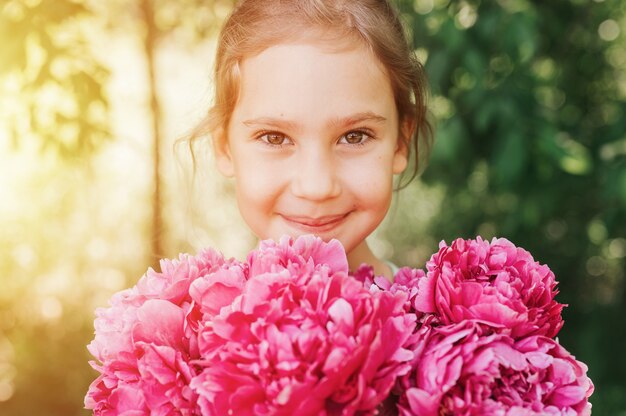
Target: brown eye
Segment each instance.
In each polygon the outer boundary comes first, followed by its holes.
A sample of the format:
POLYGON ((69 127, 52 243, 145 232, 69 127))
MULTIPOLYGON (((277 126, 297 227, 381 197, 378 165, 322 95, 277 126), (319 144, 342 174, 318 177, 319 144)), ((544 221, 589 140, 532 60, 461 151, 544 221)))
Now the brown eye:
POLYGON ((277 133, 267 133, 260 136, 261 140, 269 145, 278 146, 285 144, 286 138, 283 134, 277 133))
POLYGON ((365 143, 370 137, 369 135, 361 131, 351 131, 341 137, 340 142, 346 143, 352 145, 361 145, 365 143))

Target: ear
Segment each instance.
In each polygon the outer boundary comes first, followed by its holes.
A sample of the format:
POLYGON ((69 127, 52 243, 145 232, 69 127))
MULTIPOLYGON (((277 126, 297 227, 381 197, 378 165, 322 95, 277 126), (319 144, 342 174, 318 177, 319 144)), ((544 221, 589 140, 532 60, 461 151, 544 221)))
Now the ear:
POLYGON ((393 160, 393 167, 392 165, 393 174, 399 174, 403 172, 408 165, 409 149, 415 126, 415 119, 407 118, 402 121, 399 129, 399 133, 393 160))
POLYGON ((230 150, 225 130, 222 127, 212 133, 212 145, 218 170, 224 177, 234 177, 234 168, 233 159, 230 150))

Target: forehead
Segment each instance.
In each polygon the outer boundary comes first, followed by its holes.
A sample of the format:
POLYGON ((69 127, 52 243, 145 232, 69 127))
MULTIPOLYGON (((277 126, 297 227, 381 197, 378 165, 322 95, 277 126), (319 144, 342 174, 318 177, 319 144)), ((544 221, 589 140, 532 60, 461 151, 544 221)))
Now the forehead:
POLYGON ((288 118, 326 118, 356 112, 375 112, 387 117, 393 117, 396 111, 391 82, 383 65, 363 42, 345 41, 332 44, 327 41, 300 41, 281 43, 267 48, 255 55, 242 60, 239 67, 240 79, 238 99, 233 114, 235 120, 242 117, 281 116, 288 118))

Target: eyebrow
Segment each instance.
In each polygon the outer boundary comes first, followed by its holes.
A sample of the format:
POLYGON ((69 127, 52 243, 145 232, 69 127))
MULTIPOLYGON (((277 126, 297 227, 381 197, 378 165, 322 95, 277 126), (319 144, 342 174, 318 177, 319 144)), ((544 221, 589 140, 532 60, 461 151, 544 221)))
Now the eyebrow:
MULTIPOLYGON (((330 119, 327 125, 331 128, 352 126, 366 121, 381 124, 385 123, 387 119, 380 115, 370 111, 366 111, 353 114, 349 116, 341 118, 341 117, 330 119)), ((301 126, 297 123, 292 121, 273 117, 260 117, 244 121, 241 123, 248 127, 264 126, 268 126, 296 131, 300 130, 301 126)))

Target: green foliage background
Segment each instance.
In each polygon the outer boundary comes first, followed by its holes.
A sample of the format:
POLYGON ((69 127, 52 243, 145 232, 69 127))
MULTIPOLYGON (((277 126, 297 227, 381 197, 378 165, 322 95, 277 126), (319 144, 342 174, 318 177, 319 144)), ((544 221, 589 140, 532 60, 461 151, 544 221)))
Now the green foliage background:
MULTIPOLYGON (((559 337, 562 344, 587 365, 596 390, 592 398, 594 415, 626 415, 626 294, 624 289, 626 246, 626 6, 621 0, 495 0, 491 1, 397 0, 419 55, 424 59, 432 93, 429 101, 436 133, 435 149, 423 177, 401 192, 396 209, 380 233, 398 264, 421 266, 443 239, 502 236, 529 250, 538 260, 550 266, 560 282, 559 300, 570 305, 563 313, 566 323, 559 337)), ((96 215, 102 204, 97 190, 89 190, 94 174, 89 167, 89 158, 114 140, 108 128, 107 68, 91 56, 79 24, 107 12, 110 25, 123 24, 127 30, 142 30, 133 13, 134 2, 98 2, 63 0, 0 0, 0 89, 1 127, 16 150, 31 141, 46 156, 35 170, 42 175, 33 181, 28 208, 0 219, 0 415, 83 415, 82 398, 95 374, 88 366, 85 346, 93 336, 93 307, 107 300, 101 287, 87 285, 87 276, 102 269, 104 278, 121 269, 129 287, 150 263, 147 253, 127 253, 123 256, 93 260, 85 250, 86 241, 96 234, 113 248, 129 238, 128 233, 96 215), (39 305, 34 296, 57 269, 72 276, 72 283, 59 298, 62 305, 61 320, 38 319, 37 310, 58 310, 56 303, 39 305), (60 90, 69 103, 59 108, 42 99, 48 89, 60 90), (22 94, 21 107, 8 111, 1 105, 9 95, 22 94), (33 251, 38 254, 36 266, 26 266, 33 251), (83 230, 72 225, 80 220, 90 225, 83 230), (46 189, 64 190, 47 198, 46 189)), ((180 26, 200 37, 214 35, 215 4, 223 8, 230 1, 154 1, 162 36, 180 26)), ((178 240, 168 242, 170 257, 189 248, 178 240)), ((149 192, 139 197, 149 207, 149 192)))

